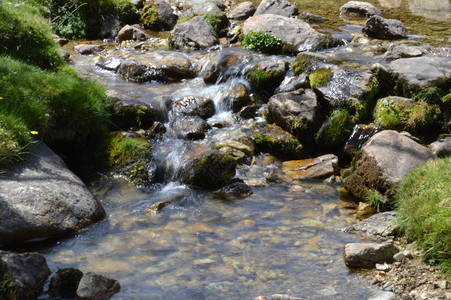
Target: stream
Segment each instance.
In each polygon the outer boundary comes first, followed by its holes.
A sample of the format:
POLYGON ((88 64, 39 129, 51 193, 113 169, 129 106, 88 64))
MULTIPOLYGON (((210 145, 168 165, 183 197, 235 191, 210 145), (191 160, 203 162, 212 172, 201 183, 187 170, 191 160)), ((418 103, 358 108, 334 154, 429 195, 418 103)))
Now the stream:
MULTIPOLYGON (((211 193, 195 191, 179 183, 173 174, 183 163, 183 155, 190 143, 208 143, 232 136, 248 134, 251 126, 262 119, 239 120, 231 110, 220 101, 227 90, 239 82, 249 88, 249 84, 240 73, 223 83, 208 85, 202 80, 202 70, 211 58, 222 51, 230 51, 246 55, 248 61, 243 62, 243 69, 264 59, 283 59, 292 64, 294 56, 268 56, 222 45, 208 50, 183 53, 200 67, 200 77, 173 83, 136 83, 125 80, 115 73, 96 67, 97 57, 72 54, 73 64, 80 74, 98 80, 110 91, 157 106, 168 96, 179 97, 190 95, 208 97, 214 100, 216 112, 207 122, 226 124, 209 131, 205 139, 195 142, 180 139, 169 129, 163 139, 153 142, 154 156, 170 165, 163 181, 147 187, 136 187, 122 178, 105 176, 88 187, 101 202, 107 213, 107 218, 74 236, 40 245, 39 251, 44 254, 51 270, 73 267, 85 272, 101 273, 120 282, 122 290, 111 299, 253 299, 259 295, 286 294, 307 299, 366 299, 377 290, 371 284, 346 268, 343 261, 343 248, 346 243, 363 241, 359 236, 341 232, 342 228, 357 222, 354 203, 341 190, 339 185, 316 180, 294 181, 290 184, 271 182, 264 185, 254 185, 252 195, 243 199, 227 201, 211 193), (147 209, 154 203, 177 199, 158 213, 147 209)), ((430 9, 419 9, 417 1, 371 1, 393 16, 402 15, 410 8, 411 26, 424 19, 429 30, 441 34, 424 36, 412 34, 409 38, 421 45, 424 40, 433 39, 436 45, 449 42, 449 27, 442 11, 449 15, 451 8, 438 7, 440 13, 434 15, 430 9)), ((323 52, 343 67, 370 68, 374 62, 383 62, 381 53, 373 53, 371 42, 353 43, 348 42, 345 46, 323 52)), ((335 11, 336 19, 316 28, 347 40, 361 31, 361 24, 338 19, 338 7, 347 1, 312 1, 318 4, 314 10, 311 1, 304 1, 304 8, 318 14, 324 5, 335 11)), ((244 165, 237 169, 237 177, 244 180, 260 180, 280 167, 280 161, 266 164, 244 165)), ((157 50, 142 51, 126 49, 107 44, 107 55, 165 55, 169 50, 157 50)), ((290 69, 286 77, 294 76, 290 69)), ((171 122, 170 114, 165 121, 171 122)), ((40 299, 47 299, 44 294, 40 299)))

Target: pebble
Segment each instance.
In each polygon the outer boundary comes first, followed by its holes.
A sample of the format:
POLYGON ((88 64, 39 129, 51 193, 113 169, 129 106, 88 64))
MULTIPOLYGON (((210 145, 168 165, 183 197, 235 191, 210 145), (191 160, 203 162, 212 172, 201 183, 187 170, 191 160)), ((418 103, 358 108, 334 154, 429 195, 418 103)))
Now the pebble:
POLYGON ((393 259, 397 262, 402 262, 406 256, 405 256, 403 252, 400 252, 396 254, 393 257, 393 259))
POLYGON ((383 264, 377 264, 375 265, 376 269, 380 271, 384 271, 386 272, 390 270, 391 268, 391 266, 389 264, 385 263, 383 264))

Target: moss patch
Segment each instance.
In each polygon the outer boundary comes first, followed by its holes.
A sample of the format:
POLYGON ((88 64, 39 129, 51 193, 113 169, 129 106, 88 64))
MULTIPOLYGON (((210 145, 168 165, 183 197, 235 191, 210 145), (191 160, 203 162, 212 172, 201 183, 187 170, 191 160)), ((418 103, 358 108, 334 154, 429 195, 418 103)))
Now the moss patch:
POLYGON ((309 75, 310 84, 312 88, 316 88, 324 86, 332 80, 333 74, 332 70, 329 68, 319 68, 309 75))
POLYGON ((301 53, 297 55, 292 67, 294 74, 297 75, 301 74, 310 70, 313 65, 321 60, 320 58, 313 56, 315 55, 310 55, 305 53, 301 53))
POLYGON ((212 27, 215 32, 219 35, 222 28, 226 27, 228 23, 228 19, 227 18, 224 14, 204 13, 205 14, 201 14, 201 17, 212 27))
POLYGON ((353 127, 355 123, 355 118, 349 114, 348 110, 344 109, 339 109, 332 112, 329 117, 328 125, 323 127, 315 136, 315 141, 319 146, 326 147, 332 147, 339 146, 345 143, 347 139, 350 135, 353 127))
POLYGON ((145 28, 153 30, 159 30, 162 24, 161 23, 159 18, 159 14, 157 8, 154 4, 151 4, 147 5, 142 9, 140 21, 142 22, 145 28))

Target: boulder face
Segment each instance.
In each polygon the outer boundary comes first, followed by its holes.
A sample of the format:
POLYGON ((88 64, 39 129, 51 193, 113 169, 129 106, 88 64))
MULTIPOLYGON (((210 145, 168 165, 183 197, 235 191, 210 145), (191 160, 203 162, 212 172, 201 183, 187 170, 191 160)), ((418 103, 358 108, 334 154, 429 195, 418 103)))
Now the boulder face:
POLYGON ((120 284, 116 280, 94 273, 89 272, 84 274, 80 281, 79 285, 76 292, 78 299, 83 300, 108 299, 109 298, 120 290, 120 284))
POLYGON ((298 9, 295 5, 291 5, 288 1, 282 0, 263 0, 260 4, 255 12, 254 16, 265 14, 272 14, 279 15, 287 17, 291 17, 299 14, 298 9))
MULTIPOLYGON (((51 273, 44 257, 44 256, 38 253, 28 253, 16 254, 3 251, 0 250, 0 274, 6 274, 6 283, 0 290, 0 299, 22 299, 26 300, 36 299, 41 291, 47 278, 51 273)), ((2 276, 2 282, 4 279, 2 276)))
MULTIPOLYGON (((363 182, 367 188, 378 191, 389 199, 394 195, 394 189, 408 173, 418 166, 427 162, 427 160, 436 158, 436 156, 427 148, 405 136, 393 130, 386 130, 376 134, 365 144, 357 155, 355 166, 357 173, 350 176, 361 177, 357 181, 363 182)), ((343 185, 356 196, 362 198, 362 193, 355 192, 357 189, 351 187, 346 179, 343 185)))
POLYGON ((80 281, 83 276, 83 274, 80 270, 71 268, 66 268, 62 269, 59 269, 52 277, 50 281, 49 288, 50 295, 54 297, 68 298, 72 298, 76 297, 76 292, 80 281))
POLYGON ((384 59, 389 61, 398 59, 403 58, 419 57, 423 55, 423 52, 419 49, 415 47, 406 45, 404 44, 396 44, 392 43, 386 53, 384 55, 384 59))
POLYGON ((286 175, 286 181, 290 182, 294 180, 311 179, 322 179, 330 177, 334 174, 334 165, 338 165, 338 157, 332 154, 327 154, 319 157, 301 160, 287 161, 283 162, 282 169, 286 175))
POLYGON ((350 1, 340 7, 340 13, 345 14, 353 14, 360 15, 368 17, 370 17, 374 15, 381 15, 381 11, 371 4, 366 2, 356 1, 350 1))
POLYGON ((251 16, 255 13, 256 9, 254 5, 251 1, 247 1, 241 3, 235 8, 228 13, 227 16, 229 19, 238 20, 244 20, 251 16))
POLYGON ((254 90, 258 93, 260 97, 266 100, 271 95, 275 92, 274 91, 283 80, 288 69, 288 63, 283 60, 266 60, 268 61, 263 61, 254 66, 247 74, 247 78, 251 84, 254 90))
POLYGON ((247 35, 250 31, 257 32, 264 32, 278 38, 292 49, 294 48, 298 51, 303 51, 310 50, 314 51, 337 46, 343 42, 334 38, 318 32, 305 22, 301 20, 273 14, 265 14, 263 15, 257 15, 246 20, 243 24, 241 31, 243 35, 247 35))
POLYGON ((217 35, 211 26, 201 17, 197 16, 187 22, 176 25, 172 31, 172 35, 173 39, 172 41, 175 48, 192 50, 197 49, 201 49, 213 46, 219 43, 217 35))
POLYGON ((120 43, 127 40, 138 40, 142 41, 146 40, 150 38, 148 35, 138 28, 134 26, 129 25, 125 25, 118 33, 117 38, 119 43, 120 43))
POLYGON ((386 19, 380 16, 374 15, 366 21, 362 30, 369 36, 373 38, 393 40, 396 39, 402 39, 407 37, 407 29, 404 24, 400 21, 395 19, 386 19))
POLYGON ((0 174, 0 233, 0 244, 38 238, 43 238, 75 232, 103 218, 106 213, 101 205, 88 190, 84 184, 76 175, 69 171, 63 161, 43 143, 33 144, 25 164, 16 164, 9 172, 0 174))
POLYGON ((345 246, 344 253, 344 260, 347 267, 352 268, 373 268, 376 263, 393 262, 393 256, 399 252, 399 250, 395 244, 389 243, 377 244, 379 243, 350 243, 345 246))

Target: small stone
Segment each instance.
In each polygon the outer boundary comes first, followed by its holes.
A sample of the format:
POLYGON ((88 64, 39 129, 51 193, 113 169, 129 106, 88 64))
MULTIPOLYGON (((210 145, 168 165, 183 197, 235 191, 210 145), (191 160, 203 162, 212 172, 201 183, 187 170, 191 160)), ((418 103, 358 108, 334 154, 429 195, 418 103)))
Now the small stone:
POLYGON ((391 266, 386 263, 382 264, 376 264, 375 266, 377 270, 386 272, 390 270, 391 268, 391 266))
POLYGON ((405 256, 403 252, 400 252, 396 254, 393 257, 393 259, 397 262, 402 262, 406 256, 405 256))
POLYGON ((412 253, 410 252, 412 251, 406 250, 405 250, 402 252, 405 257, 405 258, 412 259, 413 257, 412 253))
POLYGON ((359 202, 358 211, 357 209, 356 215, 359 216, 367 216, 375 214, 377 212, 375 208, 368 204, 364 202, 359 202))
POLYGON ((368 300, 393 300, 396 298, 396 294, 392 292, 386 291, 381 291, 379 292, 373 296, 367 299, 368 300))
POLYGON ((105 277, 105 276, 89 272, 83 275, 77 290, 77 297, 82 300, 107 299, 120 290, 120 285, 116 280, 105 277))
POLYGON ((443 289, 447 289, 449 284, 448 284, 447 280, 442 280, 438 281, 434 284, 436 284, 438 288, 443 289))

